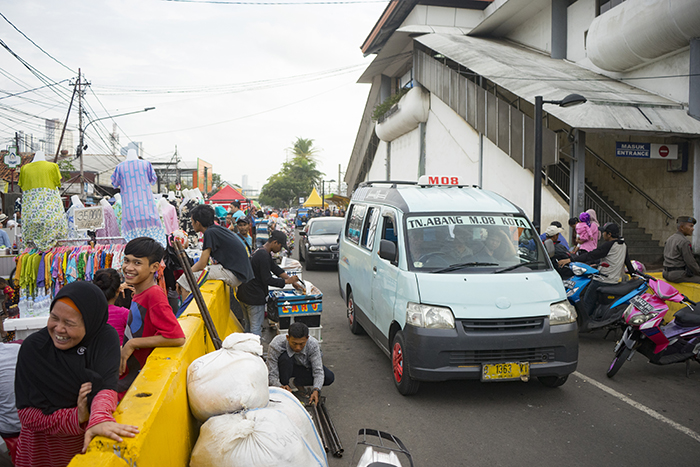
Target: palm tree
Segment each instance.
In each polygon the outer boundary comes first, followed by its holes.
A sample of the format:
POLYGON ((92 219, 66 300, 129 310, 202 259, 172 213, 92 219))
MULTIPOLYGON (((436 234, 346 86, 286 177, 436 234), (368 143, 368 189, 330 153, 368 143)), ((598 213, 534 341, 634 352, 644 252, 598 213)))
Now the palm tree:
POLYGON ((297 137, 296 141, 293 143, 293 147, 290 148, 295 158, 299 158, 311 162, 316 162, 316 156, 318 153, 318 149, 313 148, 314 139, 308 139, 297 137))

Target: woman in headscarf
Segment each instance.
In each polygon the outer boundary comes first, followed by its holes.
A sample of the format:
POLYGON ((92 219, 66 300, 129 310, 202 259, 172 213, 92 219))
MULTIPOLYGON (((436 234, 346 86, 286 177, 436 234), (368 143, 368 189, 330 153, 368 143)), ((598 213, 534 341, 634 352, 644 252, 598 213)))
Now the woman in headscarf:
POLYGON ((576 226, 578 249, 578 253, 583 251, 588 252, 592 251, 597 248, 598 236, 598 227, 592 223, 590 213, 584 212, 579 215, 579 222, 576 226))
POLYGON ((585 212, 590 215, 591 225, 595 230, 598 240, 601 238, 602 234, 599 229, 600 225, 598 221, 596 212, 594 209, 590 209, 586 211, 585 212))
POLYGON ((15 379, 16 403, 21 424, 21 429, 15 462, 15 466, 66 466, 75 455, 85 451, 91 439, 96 436, 104 436, 122 443, 122 436, 133 437, 138 433, 137 427, 116 423, 112 415, 117 405, 117 386, 120 357, 119 338, 115 329, 107 325, 108 313, 107 301, 102 291, 92 283, 80 281, 65 285, 53 300, 47 326, 25 339, 19 353, 15 379))

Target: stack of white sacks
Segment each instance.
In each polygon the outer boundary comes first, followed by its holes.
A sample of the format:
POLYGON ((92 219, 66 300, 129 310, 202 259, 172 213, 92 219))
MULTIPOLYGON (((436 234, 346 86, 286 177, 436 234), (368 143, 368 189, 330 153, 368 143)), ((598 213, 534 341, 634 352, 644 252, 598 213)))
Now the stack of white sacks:
POLYGON ((268 370, 261 357, 263 349, 258 336, 252 334, 234 333, 225 338, 221 349, 198 358, 188 368, 187 385, 190 408, 195 417, 203 423, 190 460, 190 467, 327 467, 327 459, 321 441, 310 416, 301 403, 289 392, 280 388, 268 387, 268 370))

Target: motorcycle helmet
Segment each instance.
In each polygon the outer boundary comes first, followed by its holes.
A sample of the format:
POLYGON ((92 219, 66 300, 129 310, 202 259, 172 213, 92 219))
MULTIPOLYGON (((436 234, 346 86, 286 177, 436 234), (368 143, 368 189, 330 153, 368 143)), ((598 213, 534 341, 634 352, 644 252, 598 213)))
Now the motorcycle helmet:
POLYGON ((634 267, 637 272, 644 274, 646 271, 646 269, 642 262, 636 260, 632 260, 631 263, 634 267))

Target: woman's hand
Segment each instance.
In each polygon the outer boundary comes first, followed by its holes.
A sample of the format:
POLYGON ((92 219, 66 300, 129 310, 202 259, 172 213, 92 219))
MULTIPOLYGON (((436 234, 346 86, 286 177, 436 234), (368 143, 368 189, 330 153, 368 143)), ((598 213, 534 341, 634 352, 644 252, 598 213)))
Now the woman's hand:
POLYGON ((92 382, 86 382, 81 385, 77 402, 78 414, 79 419, 79 423, 82 424, 88 421, 90 414, 88 403, 88 396, 92 389, 92 382))
POLYGON ((138 427, 129 425, 120 424, 116 422, 104 422, 95 425, 86 431, 84 445, 81 453, 85 453, 91 440, 96 436, 103 436, 118 442, 123 442, 122 437, 128 437, 132 438, 139 433, 138 427))
POLYGON ((118 293, 120 296, 125 297, 125 290, 127 290, 127 289, 132 291, 132 293, 135 293, 135 289, 133 285, 128 284, 126 282, 122 283, 121 283, 119 288, 118 293))
POLYGON ((127 341, 124 345, 121 350, 120 372, 120 376, 126 372, 127 366, 127 362, 129 358, 133 353, 134 349, 131 344, 131 341, 127 341))

